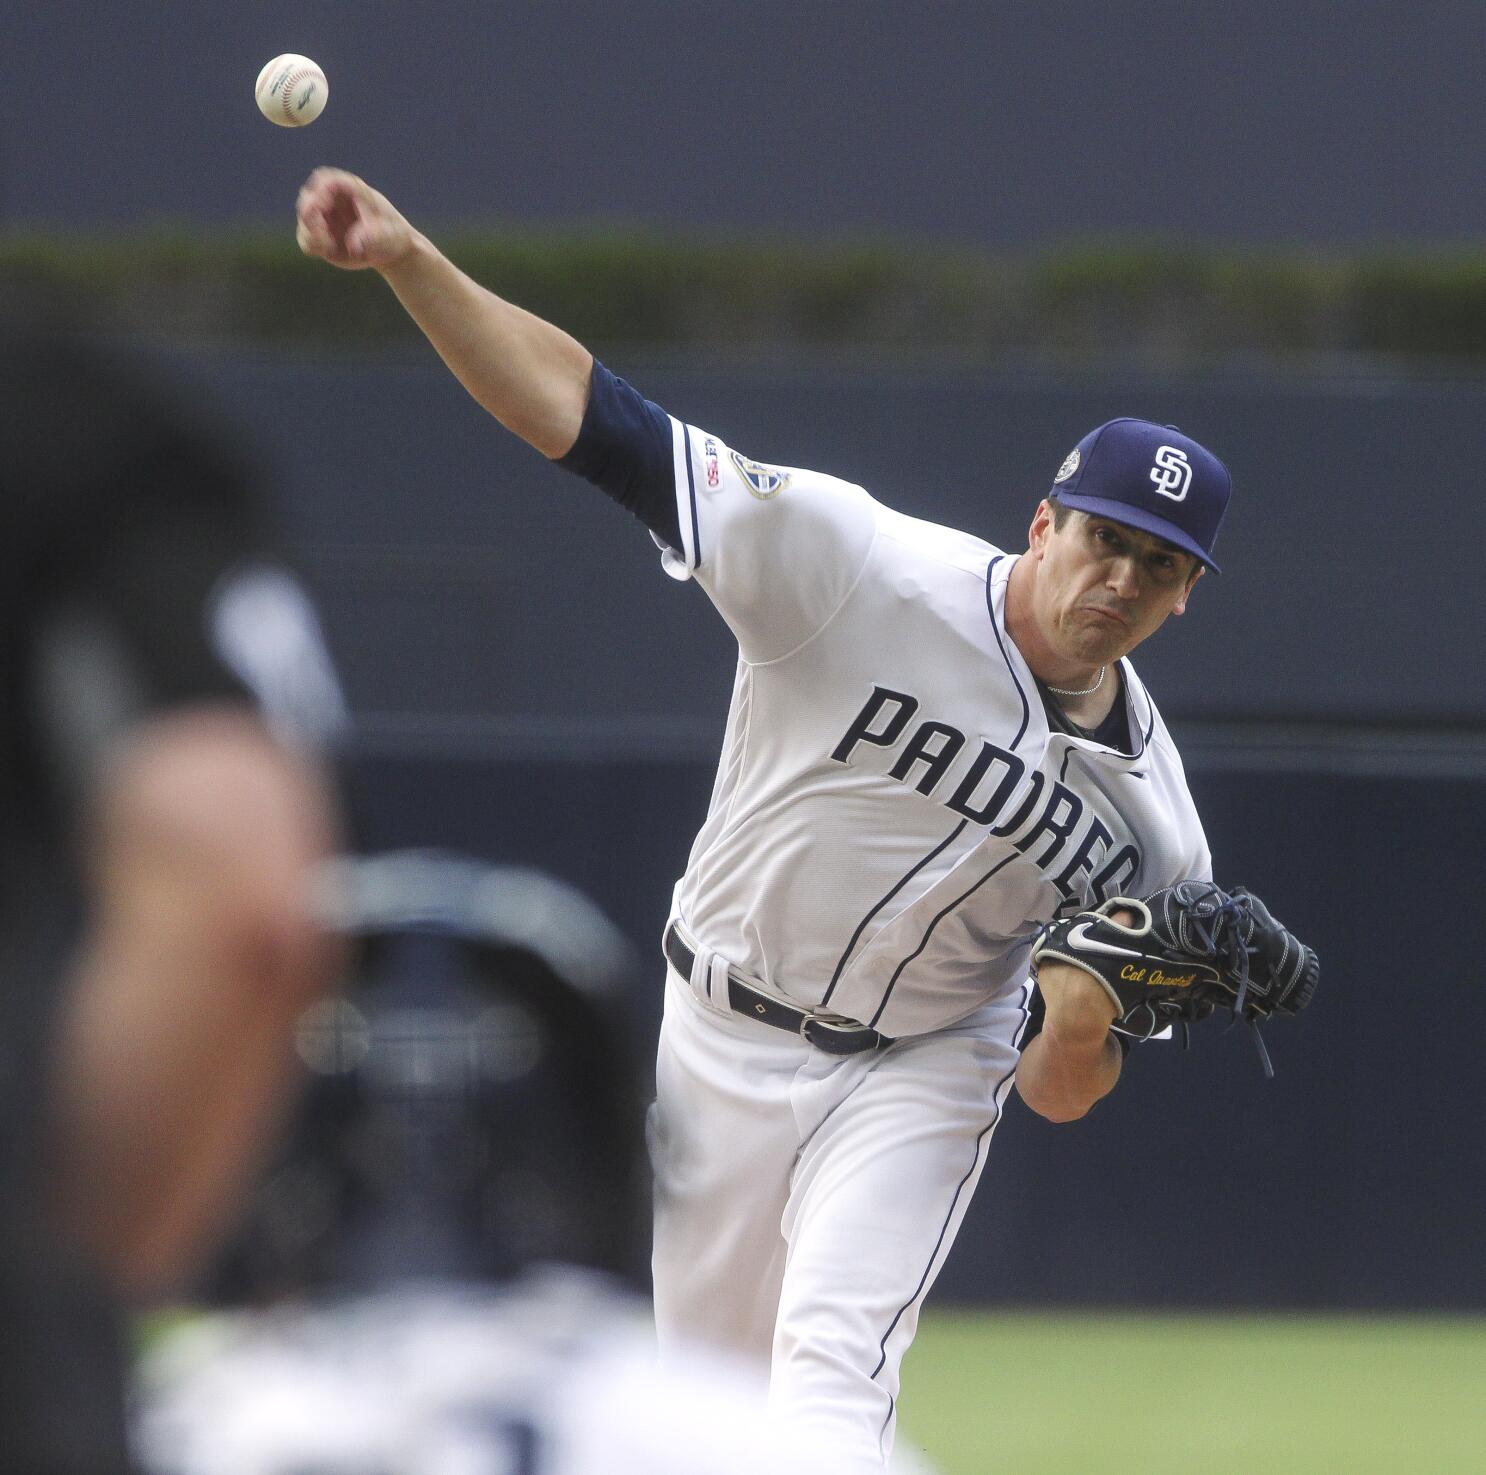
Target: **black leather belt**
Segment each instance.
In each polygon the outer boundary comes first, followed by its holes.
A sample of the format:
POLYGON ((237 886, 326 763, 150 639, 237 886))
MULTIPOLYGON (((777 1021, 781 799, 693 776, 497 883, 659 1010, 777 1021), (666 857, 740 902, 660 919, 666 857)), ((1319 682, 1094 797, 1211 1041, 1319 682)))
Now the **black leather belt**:
MULTIPOLYGON (((781 1002, 759 991, 728 968, 728 1002, 733 1012, 796 1035, 827 1054, 846 1056, 892 1044, 892 1039, 859 1022, 817 1015, 781 1002)), ((690 980, 695 960, 695 952, 684 940, 674 922, 665 933, 663 947, 667 960, 683 979, 690 980)))

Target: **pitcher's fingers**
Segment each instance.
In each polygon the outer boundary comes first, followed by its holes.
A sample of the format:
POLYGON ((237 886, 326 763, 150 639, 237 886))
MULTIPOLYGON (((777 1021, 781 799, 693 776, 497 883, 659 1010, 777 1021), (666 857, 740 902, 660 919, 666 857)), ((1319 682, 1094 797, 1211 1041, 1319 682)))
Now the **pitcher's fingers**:
POLYGON ((390 234, 384 222, 363 215, 348 230, 345 237, 347 253, 358 260, 376 260, 390 249, 390 234))
POLYGON ((302 249, 313 255, 332 255, 336 248, 333 232, 323 212, 311 204, 301 210, 296 234, 302 249))
POLYGON ((301 190, 297 204, 298 213, 303 217, 307 215, 319 217, 324 229, 334 234, 336 216, 351 218, 358 214, 365 194, 354 187, 354 181, 323 170, 324 177, 312 177, 301 190))
POLYGON ((324 166, 320 166, 313 170, 304 183, 301 191, 318 192, 362 184, 359 178, 345 170, 324 166))

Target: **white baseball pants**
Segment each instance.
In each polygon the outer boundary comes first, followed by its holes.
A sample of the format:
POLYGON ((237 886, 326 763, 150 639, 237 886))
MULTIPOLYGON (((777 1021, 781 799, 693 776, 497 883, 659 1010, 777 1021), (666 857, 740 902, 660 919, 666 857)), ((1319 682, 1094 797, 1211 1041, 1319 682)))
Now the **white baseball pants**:
POLYGON ((830 1447, 852 1471, 885 1467, 893 1443, 900 1360, 913 1339, 921 1303, 946 1258, 979 1178, 1012 1079, 1029 990, 983 1007, 957 1026, 852 1056, 831 1057, 782 1030, 712 1008, 669 968, 650 1130, 656 1185, 654 1269, 656 1317, 663 1358, 700 1339, 769 1360, 771 1414, 812 1445, 830 1447))

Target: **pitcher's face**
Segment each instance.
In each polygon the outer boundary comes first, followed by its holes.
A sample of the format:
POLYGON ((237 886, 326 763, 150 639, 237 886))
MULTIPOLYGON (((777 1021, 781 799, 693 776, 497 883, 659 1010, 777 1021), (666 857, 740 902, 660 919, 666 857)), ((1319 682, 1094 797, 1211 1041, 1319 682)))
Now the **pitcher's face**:
POLYGON ((1032 613, 1042 637, 1056 653, 1080 665, 1103 666, 1125 655, 1155 632, 1171 614, 1182 615, 1192 588, 1204 568, 1192 555, 1153 535, 1105 518, 1068 510, 1061 528, 1055 525, 1051 506, 1044 500, 1030 529, 1028 557, 1037 563, 1032 590, 1032 613))

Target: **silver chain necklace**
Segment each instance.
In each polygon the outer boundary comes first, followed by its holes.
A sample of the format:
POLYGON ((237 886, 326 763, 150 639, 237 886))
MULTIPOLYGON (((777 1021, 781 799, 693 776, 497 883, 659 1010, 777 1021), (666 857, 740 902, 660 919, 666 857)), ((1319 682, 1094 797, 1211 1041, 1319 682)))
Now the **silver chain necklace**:
POLYGON ((1084 689, 1074 690, 1062 689, 1048 684, 1048 690, 1057 695, 1068 697, 1078 697, 1091 694, 1099 689, 1103 682, 1107 673, 1107 666, 1101 666, 1098 677, 1092 685, 1084 689))

